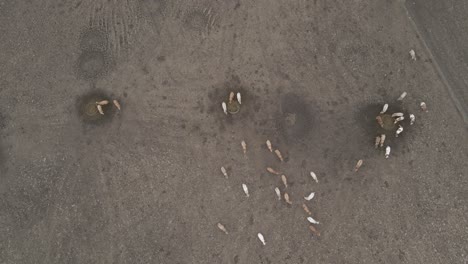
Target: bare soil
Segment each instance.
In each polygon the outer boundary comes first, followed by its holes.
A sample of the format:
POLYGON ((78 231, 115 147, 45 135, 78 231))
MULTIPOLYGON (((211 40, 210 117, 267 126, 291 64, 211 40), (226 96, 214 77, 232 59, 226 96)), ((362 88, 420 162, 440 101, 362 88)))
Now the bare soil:
POLYGON ((467 128, 421 39, 408 16, 403 1, 292 1, 266 0, 248 1, 78 0, 10 1, 0 1, 0 216, 0 263, 424 263, 465 263, 468 258, 467 178, 468 164, 467 128), (393 146, 390 158, 385 160, 383 148, 374 149, 375 116, 386 102, 416 115, 415 126, 406 125, 401 137, 388 141, 393 146), (111 100, 118 99, 123 107, 103 122, 90 123, 84 120, 79 106, 82 99, 97 93, 111 100), (241 91, 243 98, 239 114, 225 116, 220 106, 231 91, 241 91), (321 236, 316 238, 309 229, 302 203, 308 204, 321 236), (274 187, 289 194, 292 205, 277 200, 274 187), (268 138, 286 161, 282 163, 264 144, 268 138), (280 176, 266 172, 268 166, 287 176, 289 186, 284 188, 280 176), (400 106, 393 103, 404 90, 409 93, 400 106), (423 112, 418 108, 421 101, 427 102, 429 113, 423 112), (357 173, 352 170, 360 158, 365 162, 357 173), (419 60, 411 61, 408 51, 415 50, 419 60), (246 197, 242 189, 243 182, 249 187, 250 197, 246 197), (311 202, 303 199, 311 192, 317 193, 311 202), (216 227, 221 222, 228 231, 228 236, 216 227), (265 236, 265 246, 256 238, 259 232, 265 236), (317 173, 319 183, 314 183, 309 171, 317 173), (241 140, 247 143, 247 154, 242 153, 241 140), (221 165, 227 169, 228 179, 221 174, 221 165))

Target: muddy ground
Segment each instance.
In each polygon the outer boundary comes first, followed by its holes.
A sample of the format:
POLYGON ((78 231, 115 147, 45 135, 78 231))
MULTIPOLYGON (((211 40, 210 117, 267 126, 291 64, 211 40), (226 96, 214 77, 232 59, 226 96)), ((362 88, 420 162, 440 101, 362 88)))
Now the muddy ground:
POLYGON ((467 177, 468 163, 467 129, 435 67, 402 2, 385 0, 367 1, 250 1, 78 0, 10 1, 0 1, 0 231, 0 263, 465 263, 468 259, 467 177), (415 125, 407 127, 398 140, 391 138, 392 154, 386 161, 382 149, 375 150, 373 144, 376 133, 374 115, 385 101, 417 116, 415 125), (93 116, 85 103, 97 97, 120 100, 122 111, 107 107, 105 117, 93 116), (221 104, 231 90, 243 92, 241 112, 230 117, 223 114, 221 104), (287 174, 292 205, 277 200, 274 189, 277 185, 284 192, 280 177, 266 172, 268 166, 287 174), (308 228, 302 197, 313 191, 317 194, 308 204, 321 235, 314 237, 308 228), (263 144, 268 138, 286 159, 282 164, 263 144), (394 103, 403 90, 409 93, 402 103, 394 103), (365 161, 358 173, 352 171, 359 158, 365 161), (426 101, 429 113, 419 111, 420 101, 426 101), (218 221, 228 229, 228 236, 216 228, 218 221), (249 187, 250 197, 245 197, 241 186, 243 182, 249 187), (256 238, 259 231, 265 236, 266 247, 256 238), (418 59, 412 62, 408 52, 414 48, 418 59), (242 155, 241 140, 247 143, 247 155, 242 155), (317 174, 319 182, 315 183, 309 175, 310 170, 317 174), (226 166, 229 177, 225 178, 219 170, 226 166))

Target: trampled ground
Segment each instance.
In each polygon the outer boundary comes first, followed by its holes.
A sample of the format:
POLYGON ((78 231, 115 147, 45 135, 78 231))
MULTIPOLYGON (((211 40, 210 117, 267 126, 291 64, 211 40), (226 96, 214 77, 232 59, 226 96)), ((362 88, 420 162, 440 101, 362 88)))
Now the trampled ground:
POLYGON ((467 261, 468 221, 467 193, 468 141, 466 127, 401 1, 301 1, 260 0, 254 1, 70 0, 0 2, 0 231, 0 263, 373 263, 463 263, 467 261), (374 116, 385 102, 417 115, 415 125, 407 127, 398 140, 391 139, 392 152, 386 161, 382 149, 375 150, 373 144, 376 134, 374 116), (100 97, 120 100, 122 111, 107 107, 104 118, 96 120, 85 104, 100 97), (220 106, 231 90, 242 92, 243 100, 239 114, 226 116, 220 106), (288 192, 293 205, 277 200, 274 187, 284 190, 280 177, 266 172, 268 166, 285 174, 289 180, 288 192), (304 201, 309 206, 321 236, 312 236, 302 207, 304 201), (287 160, 282 164, 264 145, 268 138, 287 160), (400 105, 394 102, 404 90, 409 94, 400 105), (365 161, 357 174, 353 169, 359 158, 365 161), (244 182, 249 187, 250 197, 245 197, 241 186, 244 182), (307 203, 302 197, 313 191, 316 197, 307 203), (430 112, 420 112, 420 101, 426 102, 430 112), (266 247, 256 238, 259 231, 265 236, 266 247), (317 174, 320 183, 315 183, 309 175, 310 170, 317 174), (223 234, 216 226, 219 221, 230 233, 223 234), (247 142, 247 154, 242 155, 241 140, 247 142), (411 61, 408 51, 416 50, 417 60, 411 61), (226 166, 229 177, 225 178, 219 170, 226 166))

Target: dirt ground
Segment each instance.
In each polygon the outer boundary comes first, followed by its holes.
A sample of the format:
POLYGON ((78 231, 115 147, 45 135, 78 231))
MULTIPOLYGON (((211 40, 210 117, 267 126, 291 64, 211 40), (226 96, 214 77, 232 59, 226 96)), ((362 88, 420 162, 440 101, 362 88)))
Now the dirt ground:
POLYGON ((135 0, 68 0, 20 1, 4 0, 0 2, 0 194, 0 263, 373 263, 468 263, 468 216, 468 143, 467 129, 401 1, 258 0, 254 1, 218 0, 195 1, 135 0), (374 150, 375 124, 374 116, 385 102, 416 114, 416 124, 406 127, 399 140, 389 139, 393 149, 390 158, 385 159, 382 149, 374 150), (104 116, 92 121, 85 114, 86 102, 100 97, 120 100, 121 112, 109 106, 104 116), (243 97, 240 113, 226 116, 220 106, 231 90, 241 91, 243 97), (320 238, 311 234, 302 203, 307 203, 321 233, 320 238), (267 139, 284 154, 285 162, 281 163, 264 145, 267 139), (289 186, 283 188, 280 176, 269 174, 265 167, 272 167, 288 176, 289 186), (293 205, 276 200, 275 186, 289 194, 293 205), (408 95, 400 105, 394 101, 405 90, 408 95), (365 163, 356 174, 353 169, 359 158, 365 163), (421 101, 426 102, 430 112, 423 112, 418 108, 421 101), (220 222, 229 230, 227 236, 216 227, 220 222), (302 197, 313 191, 316 196, 311 202, 302 197), (243 195, 242 183, 249 187, 250 197, 243 195), (265 246, 256 238, 259 231, 265 236, 265 246), (417 60, 411 61, 408 51, 416 50, 417 60), (315 183, 309 175, 310 170, 317 174, 319 182, 315 183), (247 142, 247 154, 242 153, 241 140, 247 142), (228 179, 220 172, 221 165, 227 169, 228 179))
POLYGON ((442 74, 442 80, 447 83, 447 87, 450 87, 449 92, 457 108, 468 126, 468 92, 466 76, 468 75, 468 24, 466 20, 466 15, 468 12, 468 2, 461 0, 444 1, 432 0, 409 0, 404 2, 408 10, 408 13, 417 26, 418 33, 422 35, 424 42, 430 50, 435 59, 435 66, 442 74))

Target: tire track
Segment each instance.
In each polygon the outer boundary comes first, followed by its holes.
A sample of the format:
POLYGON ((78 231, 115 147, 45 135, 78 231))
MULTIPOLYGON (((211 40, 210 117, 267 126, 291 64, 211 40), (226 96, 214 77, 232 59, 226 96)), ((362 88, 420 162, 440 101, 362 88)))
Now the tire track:
POLYGON ((129 0, 114 0, 110 1, 106 0, 94 0, 90 2, 89 18, 88 16, 89 27, 93 28, 94 27, 103 28, 107 33, 109 37, 108 45, 108 49, 118 56, 122 54, 131 44, 133 39, 137 33, 140 22, 137 10, 137 2, 129 0))
POLYGON ((124 55, 135 41, 137 35, 144 24, 140 14, 140 1, 136 0, 73 0, 60 7, 63 10, 70 13, 69 15, 85 22, 86 27, 102 31, 109 37, 105 47, 116 57, 124 55))

